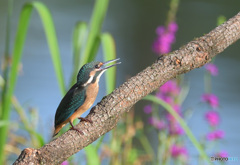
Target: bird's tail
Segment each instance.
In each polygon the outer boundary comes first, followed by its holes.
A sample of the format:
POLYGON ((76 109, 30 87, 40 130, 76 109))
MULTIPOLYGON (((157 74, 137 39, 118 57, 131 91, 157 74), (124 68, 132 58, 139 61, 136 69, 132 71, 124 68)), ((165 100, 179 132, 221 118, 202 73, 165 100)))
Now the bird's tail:
POLYGON ((52 137, 55 137, 59 132, 63 126, 64 125, 59 125, 55 126, 55 129, 52 137))
POLYGON ((54 133, 52 137, 53 138, 60 132, 55 133, 55 131, 54 130, 54 133))

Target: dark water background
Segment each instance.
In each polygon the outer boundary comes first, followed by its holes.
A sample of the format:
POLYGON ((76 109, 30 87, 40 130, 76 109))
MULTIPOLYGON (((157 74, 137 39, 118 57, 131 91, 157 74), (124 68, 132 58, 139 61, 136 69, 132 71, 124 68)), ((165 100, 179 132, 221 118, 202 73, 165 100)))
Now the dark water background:
MULTIPOLYGON (((157 26, 165 23, 166 16, 168 9, 168 1, 152 0, 111 0, 109 7, 103 26, 103 32, 110 32, 113 36, 116 42, 117 56, 121 58, 122 64, 117 69, 117 87, 125 81, 127 77, 134 75, 152 63, 156 59, 156 55, 151 51, 151 45, 155 37, 155 30, 157 26)), ((50 138, 53 128, 53 123, 55 111, 61 99, 61 95, 53 68, 41 21, 36 11, 33 11, 22 59, 23 67, 23 74, 19 76, 16 87, 15 94, 24 107, 36 107, 39 111, 41 121, 39 131, 43 133, 46 139, 50 138)), ((215 62, 219 69, 219 76, 213 78, 213 85, 212 89, 213 93, 219 96, 221 106, 219 111, 221 116, 221 120, 220 129, 225 130, 225 138, 221 142, 219 148, 227 151, 230 156, 237 156, 240 160, 240 107, 240 49, 238 41, 222 53, 218 55, 215 62)), ((240 8, 240 1, 230 0, 211 0, 213 1, 201 0, 196 1, 190 0, 184 0, 180 2, 179 10, 177 14, 177 22, 179 26, 176 43, 173 46, 173 50, 178 48, 195 38, 207 33, 215 27, 217 18, 220 14, 230 18, 238 13, 240 8)), ((65 80, 68 84, 72 67, 72 53, 71 44, 73 27, 77 21, 89 21, 92 12, 94 1, 80 0, 73 0, 69 1, 61 0, 54 0, 50 1, 44 0, 43 2, 47 5, 52 14, 56 28, 64 71, 65 80)), ((185 76, 190 85, 190 92, 183 105, 183 109, 191 107, 195 110, 188 122, 195 135, 199 138, 208 131, 208 126, 204 120, 204 113, 207 108, 199 105, 201 95, 204 90, 203 77, 204 69, 200 68, 192 71, 185 76)), ((0 0, 0 57, 4 54, 7 5, 7 1, 0 0)), ((21 8, 26 1, 22 0, 14 1, 12 20, 11 23, 11 48, 12 48, 21 8)), ((189 141, 187 145, 190 151, 191 164, 195 164, 197 152, 189 141)), ((104 78, 102 78, 100 84, 100 91, 96 103, 105 95, 104 78)), ((141 102, 136 105, 136 113, 141 113, 143 103, 141 102)), ((97 56, 97 60, 102 60, 102 53, 101 50, 97 56)), ((17 116, 13 112, 12 116, 13 120, 17 116)), ((153 141, 158 139, 152 136, 153 141)))

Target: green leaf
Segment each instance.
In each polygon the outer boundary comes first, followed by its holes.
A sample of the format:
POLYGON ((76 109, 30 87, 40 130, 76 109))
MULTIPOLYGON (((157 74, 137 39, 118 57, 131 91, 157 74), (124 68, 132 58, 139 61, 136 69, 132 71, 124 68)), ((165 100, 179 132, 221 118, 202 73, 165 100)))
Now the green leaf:
POLYGON ((80 63, 80 66, 83 66, 82 65, 92 61, 94 58, 95 60, 96 52, 96 51, 99 45, 98 37, 99 37, 102 25, 102 23, 106 14, 106 13, 108 6, 109 0, 96 0, 95 3, 93 14, 91 20, 90 27, 87 40, 85 49, 84 50, 82 59, 80 63))
POLYGON ((63 73, 60 55, 58 43, 55 28, 54 23, 51 15, 49 10, 48 9, 43 3, 39 2, 32 2, 34 3, 30 3, 38 12, 41 18, 44 28, 46 36, 51 54, 52 59, 54 66, 55 72, 57 76, 58 81, 62 94, 64 95, 66 91, 64 81, 63 73))
POLYGON ((2 88, 4 84, 4 80, 2 76, 0 74, 0 87, 2 88))
POLYGON ((38 146, 34 146, 37 148, 38 148, 42 147, 45 143, 42 135, 38 133, 32 129, 27 129, 28 132, 35 137, 37 141, 36 141, 35 145, 37 143, 38 146))
POLYGON ((151 145, 145 134, 141 132, 141 134, 138 138, 144 149, 147 153, 153 157, 152 159, 154 160, 155 154, 152 147, 151 146, 151 145))
POLYGON ((98 140, 95 146, 96 150, 97 151, 98 151, 101 145, 106 134, 105 134, 101 136, 98 140))
POLYGON ((225 22, 226 21, 226 17, 222 15, 218 17, 217 20, 217 26, 218 26, 225 22))
POLYGON ((73 60, 74 66, 72 75, 71 80, 71 85, 73 85, 75 83, 77 74, 81 66, 80 63, 80 55, 82 50, 83 50, 85 42, 87 35, 87 24, 84 22, 78 22, 75 26, 73 34, 73 42, 72 40, 73 48, 73 60))
MULTIPOLYGON (((101 41, 104 53, 104 60, 106 61, 111 60, 116 58, 116 52, 114 40, 112 36, 108 33, 103 33, 101 36, 101 41)), ((115 88, 116 82, 116 67, 114 67, 110 69, 105 73, 106 81, 106 86, 107 94, 111 93, 115 88)))
POLYGON ((1 119, 0 123, 0 127, 2 127, 8 125, 9 125, 9 121, 2 121, 1 119))
POLYGON ((90 145, 89 145, 84 149, 87 157, 87 164, 90 165, 100 165, 100 160, 98 155, 98 151, 97 151, 95 146, 92 144, 90 145))
POLYGON ((134 163, 137 159, 139 155, 138 154, 137 149, 134 148, 130 149, 130 150, 128 154, 128 157, 127 162, 131 164, 135 164, 134 163))

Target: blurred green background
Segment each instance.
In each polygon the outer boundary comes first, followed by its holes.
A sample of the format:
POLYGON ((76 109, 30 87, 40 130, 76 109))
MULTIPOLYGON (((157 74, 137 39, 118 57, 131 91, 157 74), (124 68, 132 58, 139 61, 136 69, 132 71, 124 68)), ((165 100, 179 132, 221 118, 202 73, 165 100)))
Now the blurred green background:
MULTIPOLYGON (((164 25, 166 21, 167 13, 169 9, 169 0, 111 0, 109 4, 102 28, 102 32, 109 32, 115 40, 117 57, 120 57, 122 64, 117 67, 116 86, 118 87, 130 77, 135 75, 142 70, 153 63, 157 56, 152 50, 152 44, 156 36, 155 29, 160 25, 164 25)), ((34 107, 39 113, 37 130, 44 138, 46 142, 49 141, 53 131, 54 115, 57 107, 62 97, 55 75, 42 23, 36 10, 33 11, 30 22, 25 45, 23 50, 22 63, 22 67, 16 85, 15 94, 21 105, 29 111, 34 107)), ((219 68, 219 76, 212 78, 212 91, 219 97, 220 107, 221 123, 220 128, 225 131, 225 139, 218 144, 225 150, 228 151, 229 156, 235 156, 240 158, 240 149, 237 147, 240 142, 240 132, 238 126, 240 123, 240 89, 239 85, 240 81, 240 53, 239 41, 228 48, 215 59, 215 63, 219 68)), ((238 13, 240 8, 240 1, 230 0, 183 0, 179 2, 179 7, 176 16, 176 21, 179 27, 176 37, 176 41, 172 48, 174 50, 185 44, 195 38, 204 35, 216 27, 217 23, 217 18, 222 15, 229 19, 238 13)), ((54 0, 50 1, 44 0, 42 2, 48 7, 52 15, 56 30, 60 50, 63 69, 66 85, 70 85, 69 79, 71 78, 73 61, 72 40, 73 29, 77 21, 82 21, 89 22, 91 17, 95 1, 91 0, 73 0, 69 1, 61 0, 54 0)), ((189 126, 197 138, 206 132, 208 126, 204 121, 202 107, 198 105, 204 87, 203 82, 203 68, 199 68, 187 73, 185 77, 189 84, 189 93, 183 105, 183 109, 190 107, 194 109, 194 113, 188 121, 189 126)), ((6 21, 8 10, 8 1, 0 0, 0 58, 2 63, 4 54, 6 31, 6 21)), ((10 36, 10 54, 12 53, 20 12, 23 4, 30 1, 17 0, 13 2, 12 10, 10 36)), ((18 129, 19 118, 15 111, 11 111, 11 120, 14 124, 9 128, 15 133, 23 136, 26 134, 18 129)), ((145 102, 138 102, 134 108, 135 112, 135 116, 140 116, 143 122, 147 124, 147 120, 142 111, 145 102)), ((197 151, 188 140, 186 144, 190 154, 190 162, 197 160, 197 151)), ((103 77, 100 82, 100 90, 95 105, 106 93, 105 80, 103 77)), ((97 60, 103 61, 103 54, 100 47, 96 57, 97 60)), ((149 134, 152 144, 157 143, 157 137, 153 134, 149 134)), ((9 160, 11 162, 18 157, 15 155, 9 160)), ((20 150, 26 147, 20 146, 20 150)), ((2 68, 0 73, 2 76, 2 68)))

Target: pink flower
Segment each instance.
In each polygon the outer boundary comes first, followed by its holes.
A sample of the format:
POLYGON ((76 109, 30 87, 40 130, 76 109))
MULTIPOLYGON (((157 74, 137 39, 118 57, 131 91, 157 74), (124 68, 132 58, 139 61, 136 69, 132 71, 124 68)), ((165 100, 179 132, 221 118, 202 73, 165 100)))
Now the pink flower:
POLYGON ((176 157, 175 158, 181 155, 187 156, 187 149, 185 147, 176 145, 172 145, 170 150, 172 157, 176 157))
POLYGON ((184 131, 180 125, 176 122, 170 122, 169 127, 169 133, 173 135, 183 135, 184 133, 184 131))
POLYGON ((157 119, 158 118, 150 117, 148 120, 149 124, 153 126, 159 130, 161 130, 165 128, 165 122, 162 121, 157 119))
POLYGON ((225 133, 223 133, 225 132, 221 130, 217 130, 212 132, 211 132, 206 135, 207 140, 211 141, 221 139, 223 138, 225 133))
POLYGON ((205 102, 209 103, 212 108, 217 108, 219 105, 219 101, 217 96, 213 94, 207 93, 205 94, 203 94, 202 97, 202 101, 205 102))
POLYGON ((220 151, 220 152, 216 154, 216 156, 221 157, 228 157, 228 153, 225 151, 220 151))
POLYGON ((216 129, 215 134, 216 139, 222 139, 224 137, 225 133, 225 132, 221 130, 217 130, 216 129))
POLYGON ((148 119, 148 123, 151 125, 155 125, 154 124, 156 120, 157 119, 153 117, 149 117, 148 119))
POLYGON ((163 35, 162 36, 160 39, 160 42, 162 42, 162 44, 167 44, 165 46, 169 45, 170 47, 171 43, 174 43, 175 41, 175 35, 171 33, 166 33, 163 35))
POLYGON ((178 95, 180 93, 180 89, 176 82, 177 81, 170 80, 168 81, 164 84, 161 86, 159 91, 164 94, 171 94, 178 95))
POLYGON ((62 165, 69 165, 69 162, 67 161, 65 161, 60 164, 62 165))
POLYGON ((217 76, 218 74, 218 69, 216 65, 212 63, 207 64, 205 65, 205 69, 213 76, 217 76))
POLYGON ((152 112, 152 108, 151 105, 146 105, 144 108, 144 113, 148 114, 152 112))
POLYGON ((165 128, 166 126, 165 122, 161 121, 158 121, 155 125, 155 127, 159 130, 161 130, 165 128))
POLYGON ((168 31, 173 32, 173 33, 177 32, 178 28, 178 26, 176 22, 170 22, 168 26, 168 31))
POLYGON ((205 115, 206 120, 208 121, 211 126, 213 126, 213 127, 218 125, 219 123, 219 114, 217 112, 213 111, 208 111, 205 115))
POLYGON ((178 29, 178 27, 176 23, 175 22, 171 22, 168 26, 167 29, 163 26, 161 26, 157 27, 156 32, 158 36, 157 37, 154 41, 152 48, 155 53, 161 54, 165 54, 170 52, 171 50, 171 46, 175 41, 175 34, 178 29))
POLYGON ((164 37, 162 40, 162 38, 158 38, 154 41, 153 46, 152 48, 155 53, 160 54, 165 54, 170 52, 171 50, 171 45, 170 47, 169 43, 165 43, 164 41, 164 37))

